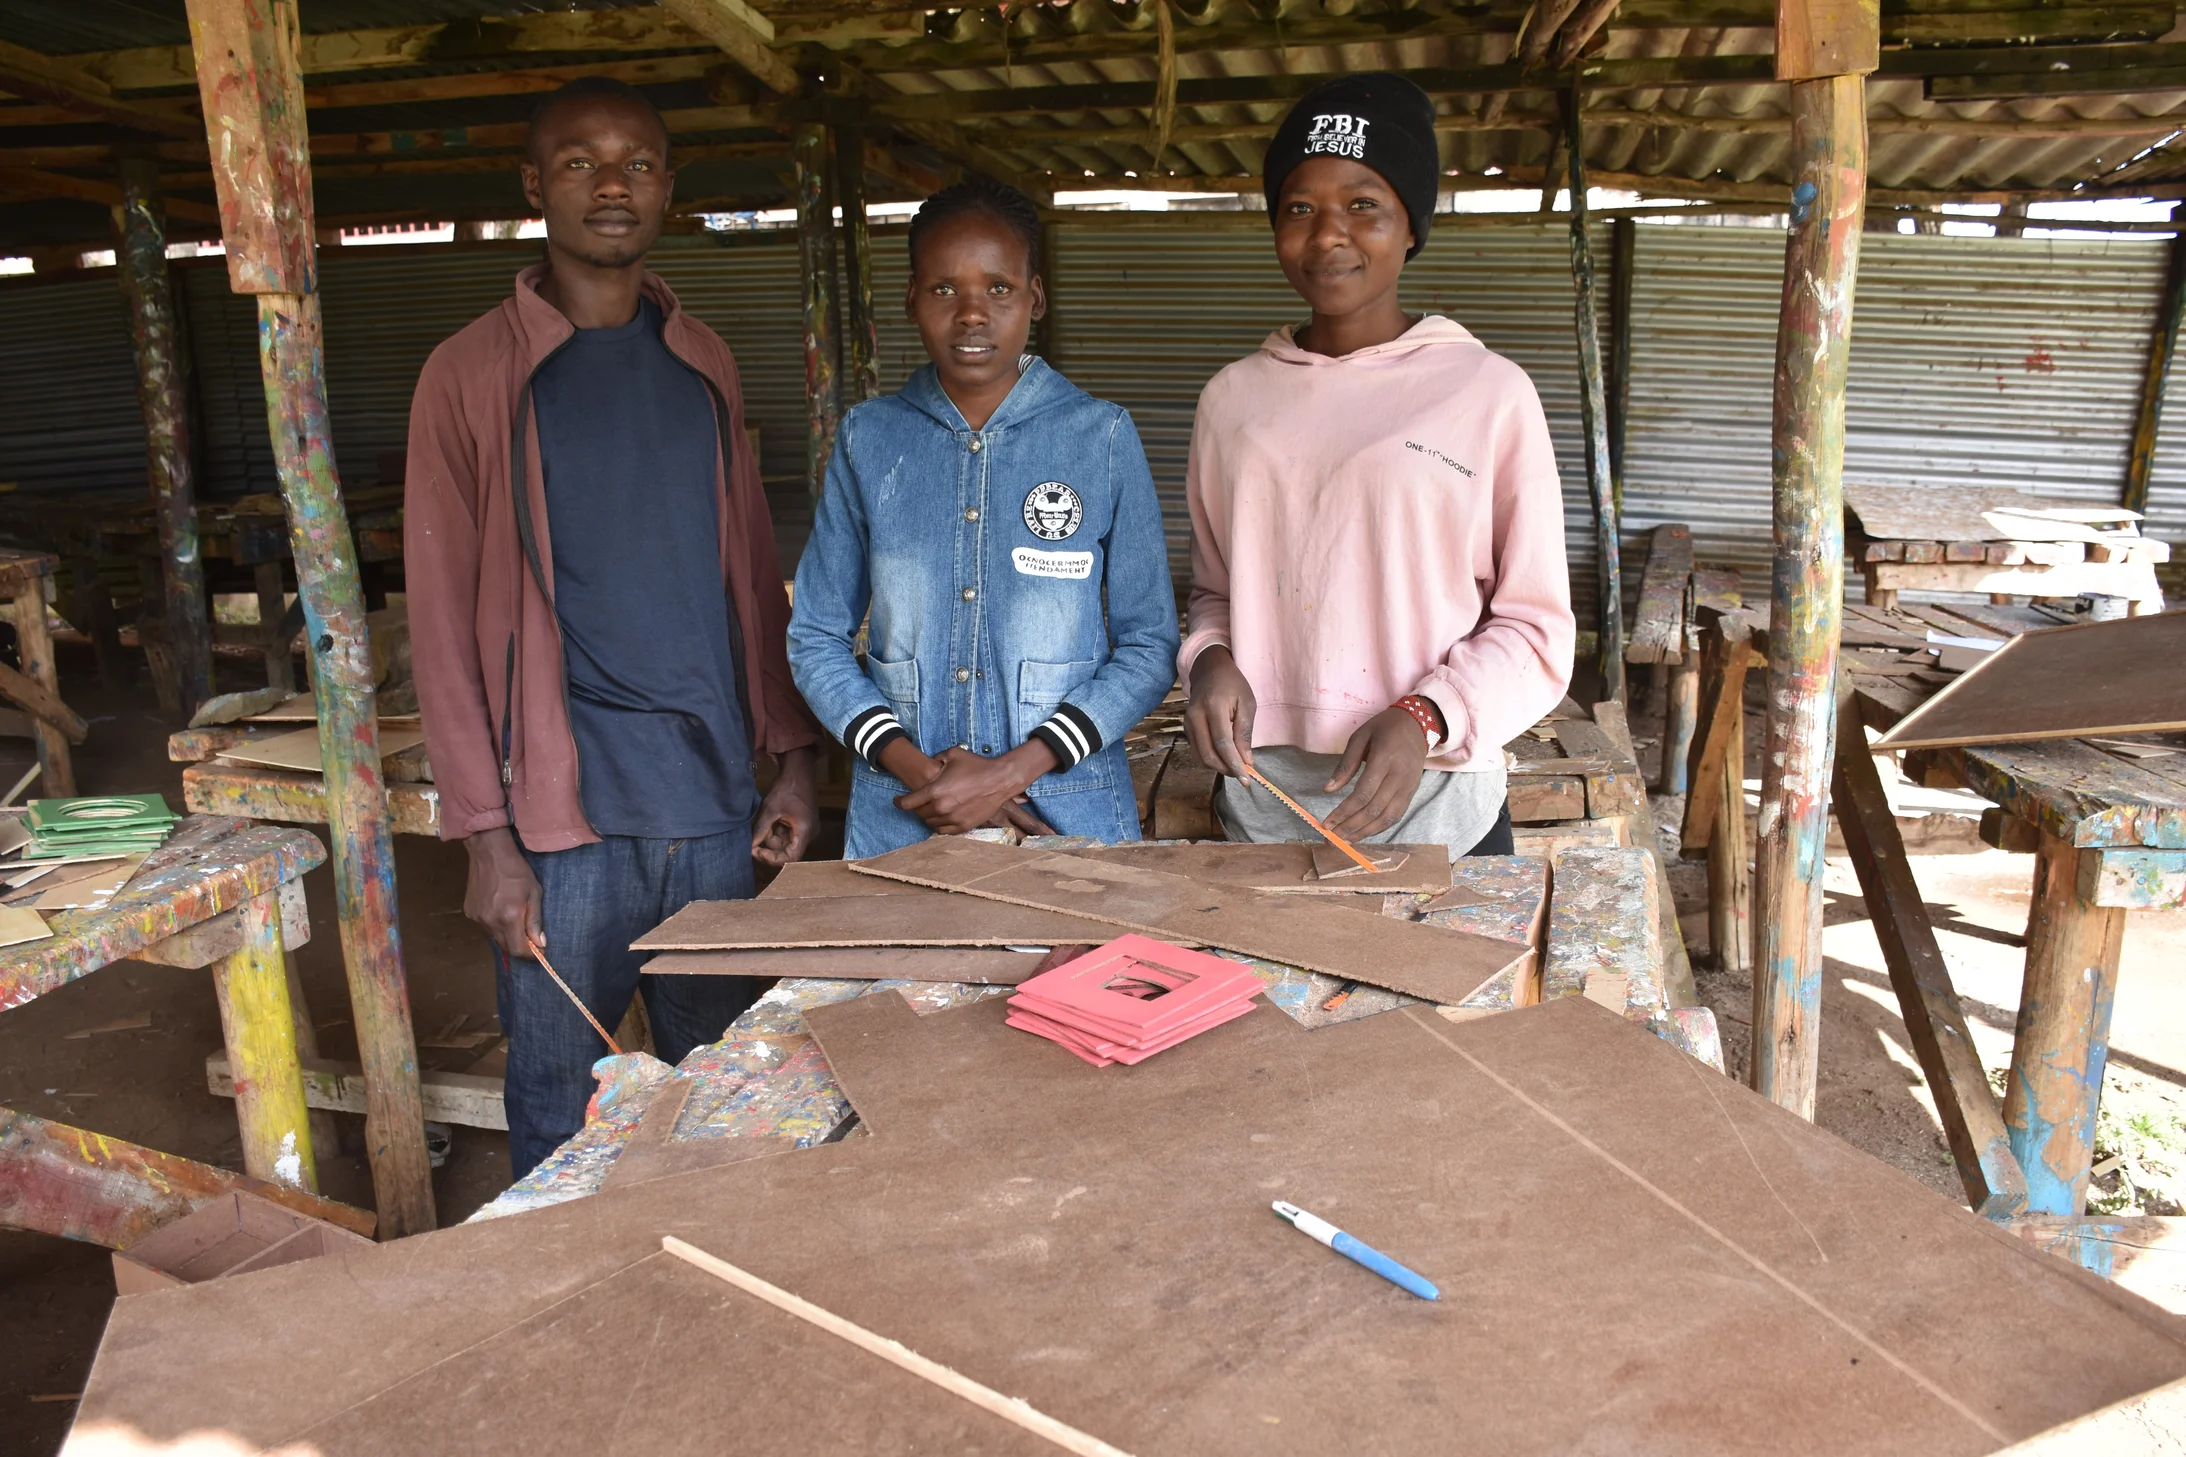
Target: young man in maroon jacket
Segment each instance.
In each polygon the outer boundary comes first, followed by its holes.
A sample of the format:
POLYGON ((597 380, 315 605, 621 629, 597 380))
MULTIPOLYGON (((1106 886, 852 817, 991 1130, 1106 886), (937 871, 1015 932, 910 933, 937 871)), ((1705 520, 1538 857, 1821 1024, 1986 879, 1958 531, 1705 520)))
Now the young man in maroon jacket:
MULTIPOLYGON (((666 129, 652 104, 630 87, 592 77, 561 89, 535 112, 523 176, 528 198, 547 220, 547 261, 518 275, 514 297, 439 346, 421 374, 411 416, 406 497, 406 574, 417 687, 448 838, 463 840, 471 856, 465 910, 495 941, 500 1017, 510 1040, 506 1098, 513 1170, 523 1174, 581 1127, 602 1043, 534 958, 541 950, 604 1025, 620 1020, 641 980, 630 942, 691 900, 750 897, 754 857, 779 865, 802 855, 816 822, 812 764, 819 730, 793 687, 784 649, 788 607, 757 466, 746 443, 736 365, 726 346, 643 266, 673 193, 666 129), (762 799, 755 785, 758 753, 774 756, 778 777, 762 799)), ((764 984, 740 977, 645 977, 643 987, 659 1053, 671 1062, 718 1036, 764 984)))

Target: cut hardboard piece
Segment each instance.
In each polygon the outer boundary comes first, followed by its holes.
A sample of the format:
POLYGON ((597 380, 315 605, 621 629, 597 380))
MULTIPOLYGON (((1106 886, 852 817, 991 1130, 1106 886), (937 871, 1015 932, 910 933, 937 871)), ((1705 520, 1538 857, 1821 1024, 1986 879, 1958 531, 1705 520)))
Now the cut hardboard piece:
MULTIPOLYGON (((321 769, 319 729, 309 728, 260 740, 239 743, 223 751, 218 757, 224 760, 295 771, 318 773, 321 769)), ((382 761, 424 743, 422 728, 381 723, 378 727, 379 748, 382 761)))
POLYGON ((1873 745, 1876 750, 2016 742, 2186 728, 2186 675, 2178 667, 2186 658, 2186 613, 2168 613, 2050 629, 2018 635, 1896 724, 1873 745))
POLYGON ((458 1450, 492 1457, 561 1452, 1015 1451, 1008 1433, 945 1427, 955 1401, 842 1344, 807 1343, 695 1271, 687 1288, 652 1258, 671 1235, 1136 1456, 1323 1453, 1371 1444, 1386 1454, 1489 1452, 1980 1454, 2186 1375, 2186 1342, 2175 1319, 2006 1233, 1580 998, 1455 1026, 1417 1007, 1309 1033, 1266 1007, 1132 1069, 1092 1069, 1006 1026, 1000 998, 923 1018, 882 994, 810 1013, 809 1023, 871 1136, 624 1188, 519 1215, 116 1306, 66 1450, 73 1457, 219 1431, 247 1451, 304 1443, 324 1457, 458 1450), (1442 1285, 1440 1303, 1420 1302, 1288 1229, 1267 1210, 1274 1197, 1312 1208, 1442 1285), (1584 1352, 1585 1376, 1542 1352, 1584 1352))
POLYGON ((1274 894, 1152 871, 1109 860, 938 837, 855 865, 863 872, 1030 907, 1074 910, 1077 914, 1180 943, 1211 945, 1441 1003, 1454 1005, 1526 953, 1506 942, 1425 924, 1393 920, 1302 897, 1274 894))
POLYGON ((695 1080, 678 1075, 661 1084, 603 1180, 602 1189, 621 1188, 659 1178, 672 1177, 795 1150, 795 1140, 787 1137, 676 1137, 676 1130, 695 1080))
MULTIPOLYGON (((641 967, 651 974, 694 974, 816 979, 900 980, 979 985, 1015 985, 1033 974, 1043 961, 1040 955, 1011 950, 971 947, 873 946, 832 948, 776 948, 662 952, 641 967)), ((1088 926, 1088 933, 1106 936, 1109 926, 1088 926)))
POLYGON ((635 951, 663 951, 761 948, 892 946, 989 947, 1101 942, 1111 938, 1105 928, 1082 917, 1021 907, 991 906, 969 909, 959 897, 931 895, 914 897, 762 898, 752 900, 692 902, 632 944, 635 951))
POLYGON ((1130 843, 1060 852, 1101 861, 1280 893, 1310 894, 1323 893, 1360 894, 1441 891, 1451 883, 1447 850, 1440 846, 1366 846, 1368 857, 1384 863, 1381 871, 1370 876, 1331 846, 1300 841, 1257 843, 1206 841, 1182 844, 1130 843), (1342 876, 1316 874, 1323 864, 1348 873, 1342 876))

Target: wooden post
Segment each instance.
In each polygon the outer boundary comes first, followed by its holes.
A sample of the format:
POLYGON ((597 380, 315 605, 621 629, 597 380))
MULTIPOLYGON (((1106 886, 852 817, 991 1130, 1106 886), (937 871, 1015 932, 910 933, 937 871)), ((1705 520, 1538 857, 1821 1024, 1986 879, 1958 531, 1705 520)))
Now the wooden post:
MULTIPOLYGON (((22 575, 10 601, 9 619, 16 628, 21 673, 43 687, 57 705, 60 701, 57 671, 46 615, 46 589, 51 580, 52 558, 48 557, 41 571, 22 575)), ((61 725, 35 713, 29 715, 41 771, 35 797, 71 797, 77 793, 68 734, 61 725)))
POLYGON ((1837 732, 1834 795, 1839 822, 1898 1000, 1908 1035, 1929 1086, 1972 1209, 1988 1218, 2003 1218, 2026 1210, 2027 1185, 2013 1152, 2004 1118, 1969 1030, 1873 757, 1869 754, 1857 703, 1845 696, 1837 732))
POLYGON ((341 938, 368 1098, 366 1136, 383 1238, 431 1230, 435 1219, 418 1072, 399 933, 391 830, 380 766, 373 668, 357 557, 335 472, 327 412, 315 270, 312 192, 294 0, 188 0, 188 14, 220 205, 231 289, 257 297, 261 362, 276 466, 283 490, 311 660, 341 938))
POLYGON ((268 687, 294 692, 294 664, 290 638, 280 634, 280 626, 287 612, 284 572, 280 559, 257 563, 253 571, 259 618, 259 630, 264 639, 264 656, 268 687))
POLYGON ((1620 523, 1624 506, 1625 466, 1631 374, 1633 294, 1636 264, 1636 219, 1619 216, 1611 221, 1612 235, 1609 371, 1607 406, 1612 495, 1620 523))
POLYGON ((855 126, 834 127, 834 179, 843 239, 845 348, 843 361, 849 405, 880 394, 877 360, 878 346, 872 287, 871 249, 864 191, 865 149, 863 128, 855 126))
POLYGON ((1587 224, 1583 137, 1576 90, 1559 92, 1563 131, 1568 151, 1571 263, 1575 287, 1575 324, 1580 368, 1582 421, 1587 443, 1587 476, 1595 515, 1598 559, 1597 588, 1598 661, 1606 697, 1624 697, 1624 662, 1618 508, 1614 496, 1609 444, 1607 394, 1598 327, 1595 270, 1587 224))
POLYGON ((1744 763, 1743 672, 1726 673, 1725 690, 1729 704, 1724 722, 1727 730, 1719 763, 1711 833, 1707 849, 1710 945, 1721 971, 1741 973, 1751 970, 1752 854, 1746 839, 1744 808, 1744 763))
POLYGON ((182 713, 186 717, 212 694, 210 633, 194 496, 186 400, 179 351, 174 299, 165 251, 164 213, 158 189, 158 164, 154 158, 130 156, 120 162, 122 201, 115 206, 118 270, 128 308, 137 369, 138 396, 146 427, 148 476, 161 541, 167 647, 177 671, 182 713))
MULTIPOLYGON (((2145 512, 2161 418, 2181 324, 2182 312, 2186 312, 2186 226, 2182 226, 2170 246, 2165 285, 2151 336, 2121 503, 2129 510, 2145 512)), ((2186 214, 2186 203, 2176 210, 2186 214)))
POLYGON ((1793 189, 1774 388, 1774 562, 1763 783, 1755 865, 1752 1087, 1803 1117, 1813 1117, 1821 993, 1822 884, 1835 719, 1835 682, 1843 587, 1842 472, 1845 380, 1866 177, 1865 83, 1859 75, 1834 75, 1791 84, 1793 189))
POLYGON ((1688 792, 1688 759, 1694 736, 1700 697, 1700 673, 1695 653, 1688 649, 1678 663, 1668 666, 1669 678, 1666 694, 1662 771, 1662 791, 1668 795, 1679 795, 1688 792))
POLYGON ((832 208, 833 191, 828 180, 828 128, 808 121, 793 128, 792 141, 801 278, 808 419, 808 489, 815 500, 822 489, 842 409, 838 343, 834 322, 836 311, 836 260, 832 208))
POLYGON ((2079 852, 2069 841, 2044 833, 2037 851, 2025 968, 2004 1110, 2012 1148, 2026 1179, 2028 1213, 2076 1216, 2084 1212, 2098 1109, 2106 1069, 2111 1012, 2127 911, 2089 904, 2078 892, 2079 852))
POLYGON ((287 962, 281 934, 277 891, 258 895, 241 907, 245 944, 214 965, 214 982, 234 1083, 245 1171, 255 1177, 316 1193, 318 1186, 315 1152, 299 1058, 300 1054, 287 962))

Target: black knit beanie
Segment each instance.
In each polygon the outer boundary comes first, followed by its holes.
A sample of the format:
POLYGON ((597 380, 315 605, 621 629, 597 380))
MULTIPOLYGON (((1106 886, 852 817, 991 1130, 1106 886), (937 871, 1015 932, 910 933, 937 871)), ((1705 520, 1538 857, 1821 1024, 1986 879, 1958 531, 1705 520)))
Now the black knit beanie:
POLYGON ((1294 106, 1279 127, 1264 159, 1264 189, 1267 208, 1272 221, 1285 179, 1299 165, 1313 156, 1337 156, 1357 161, 1380 174, 1398 195, 1407 211, 1414 240, 1406 258, 1414 257, 1426 241, 1439 189, 1439 154, 1434 129, 1435 109, 1431 98, 1414 82, 1393 73, 1367 73, 1332 81, 1307 94, 1294 106))

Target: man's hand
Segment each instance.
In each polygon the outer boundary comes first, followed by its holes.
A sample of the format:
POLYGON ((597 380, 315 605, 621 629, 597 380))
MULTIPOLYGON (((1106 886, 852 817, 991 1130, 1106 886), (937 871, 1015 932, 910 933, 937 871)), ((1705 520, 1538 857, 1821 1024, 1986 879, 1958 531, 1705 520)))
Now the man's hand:
POLYGON ((1251 747, 1256 700, 1252 689, 1226 646, 1214 646, 1204 650, 1193 664, 1185 720, 1190 743, 1204 765, 1221 769, 1232 777, 1241 778, 1252 764, 1251 747))
POLYGON ((815 785, 816 752, 809 747, 785 751, 777 756, 777 777, 760 804, 755 820, 752 841, 752 857, 778 868, 802 858, 819 824, 815 785))
POLYGON ((920 817, 935 833, 961 834, 990 824, 1038 778, 1059 766, 1054 750, 1035 738, 991 759, 955 746, 939 755, 940 772, 925 784, 895 799, 899 807, 920 817))
POLYGON ((503 952, 513 958, 529 958, 533 941, 544 946, 541 887, 509 828, 499 827, 478 832, 463 841, 470 858, 464 907, 466 916, 486 929, 503 952))
POLYGON ((1348 740, 1342 761, 1322 790, 1331 794, 1357 778, 1352 791, 1327 818, 1328 828, 1347 839, 1359 840, 1388 828, 1404 813, 1421 782, 1427 755, 1426 734, 1407 710, 1393 706, 1365 722, 1348 740))

